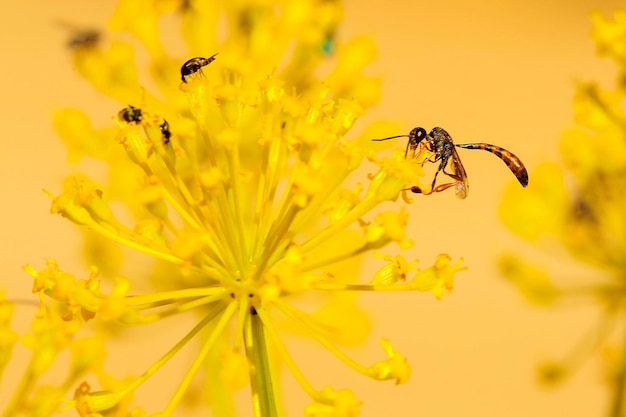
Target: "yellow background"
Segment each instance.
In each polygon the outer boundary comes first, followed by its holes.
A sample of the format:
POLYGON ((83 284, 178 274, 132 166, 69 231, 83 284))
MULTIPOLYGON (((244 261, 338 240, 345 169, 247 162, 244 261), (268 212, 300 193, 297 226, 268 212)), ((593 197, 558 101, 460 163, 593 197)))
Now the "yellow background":
MULTIPOLYGON (((574 377, 555 390, 538 386, 534 371, 538 361, 563 356, 592 324, 598 314, 586 306, 564 310, 539 310, 529 307, 509 284, 499 277, 493 261, 504 248, 541 259, 547 258, 524 245, 502 228, 497 213, 503 189, 515 179, 501 162, 485 152, 460 151, 471 183, 470 197, 460 202, 450 192, 419 199, 410 209, 413 219, 426 219, 426 225, 410 229, 417 246, 412 252, 426 267, 440 251, 464 258, 471 269, 459 275, 454 294, 437 303, 429 294, 385 294, 362 296, 360 305, 370 311, 375 326, 368 345, 350 350, 351 355, 366 362, 379 358, 378 336, 390 337, 397 349, 408 357, 413 368, 412 380, 403 386, 374 382, 355 375, 319 349, 294 341, 291 346, 314 358, 305 368, 315 386, 351 386, 364 402, 363 416, 468 416, 495 417, 550 416, 593 417, 606 415, 608 400, 597 361, 586 362, 574 377)), ((379 46, 379 56, 369 73, 383 77, 382 102, 357 124, 357 132, 369 121, 385 119, 399 122, 407 133, 413 126, 443 126, 457 142, 487 141, 508 148, 522 158, 531 172, 540 161, 558 159, 557 145, 563 130, 572 124, 571 104, 575 80, 612 80, 612 64, 597 58, 589 34, 591 27, 589 12, 597 8, 609 14, 621 1, 476 1, 446 0, 425 2, 348 0, 346 4, 346 19, 339 36, 345 38, 357 34, 371 34, 379 46)), ((110 1, 27 0, 0 5, 0 232, 0 283, 12 298, 27 298, 32 280, 19 269, 26 262, 41 268, 46 257, 55 257, 64 269, 78 273, 85 270, 80 260, 80 235, 72 224, 48 213, 50 201, 40 189, 59 190, 63 177, 77 169, 66 164, 66 151, 50 126, 53 108, 75 105, 100 118, 115 114, 121 106, 103 98, 75 74, 65 43, 69 33, 60 22, 86 27, 102 27, 114 4, 110 1)), ((290 388, 285 399, 290 415, 300 415, 307 398, 296 388, 290 388)), ((118 362, 112 365, 125 375, 142 371, 118 353, 118 362)), ((26 325, 34 309, 21 306, 17 325, 26 325)), ((156 358, 160 353, 152 340, 135 340, 156 358)), ((19 377, 19 367, 13 366, 2 384, 19 377)), ((0 388, 0 411, 8 394, 6 385, 0 388)), ((167 334, 157 335, 169 346, 167 334)))

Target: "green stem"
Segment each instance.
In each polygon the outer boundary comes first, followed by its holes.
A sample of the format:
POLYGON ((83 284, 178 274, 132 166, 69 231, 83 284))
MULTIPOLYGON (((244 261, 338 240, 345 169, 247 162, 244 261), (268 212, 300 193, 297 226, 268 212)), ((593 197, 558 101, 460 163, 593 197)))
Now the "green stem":
POLYGON ((250 374, 254 417, 278 417, 277 409, 275 399, 265 335, 263 324, 254 307, 251 307, 246 326, 245 333, 245 340, 246 352, 250 362, 250 374))

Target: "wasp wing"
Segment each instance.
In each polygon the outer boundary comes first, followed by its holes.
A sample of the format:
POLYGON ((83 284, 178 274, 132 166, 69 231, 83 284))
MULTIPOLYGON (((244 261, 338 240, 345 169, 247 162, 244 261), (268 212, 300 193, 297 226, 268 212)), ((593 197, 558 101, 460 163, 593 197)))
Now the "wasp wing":
POLYGON ((452 148, 452 154, 451 154, 446 167, 444 170, 444 174, 455 180, 455 193, 456 197, 460 199, 464 199, 467 197, 469 190, 469 185, 467 175, 463 165, 456 151, 456 149, 452 148))
POLYGON ((517 179, 523 187, 526 187, 528 183, 528 173, 523 163, 516 155, 504 148, 494 145, 486 143, 469 143, 465 144, 455 144, 455 146, 466 149, 475 149, 484 150, 493 154, 504 162, 512 173, 516 176, 517 179))

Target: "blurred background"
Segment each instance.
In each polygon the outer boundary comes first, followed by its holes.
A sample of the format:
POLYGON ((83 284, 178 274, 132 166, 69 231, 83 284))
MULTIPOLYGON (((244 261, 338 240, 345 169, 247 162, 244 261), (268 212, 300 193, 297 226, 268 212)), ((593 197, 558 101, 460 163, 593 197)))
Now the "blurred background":
MULTIPOLYGON (((364 379, 337 365, 317 347, 296 341, 290 345, 305 352, 299 357, 315 359, 303 367, 315 385, 352 386, 358 398, 366 400, 361 413, 365 416, 543 416, 595 417, 607 415, 608 401, 602 373, 597 361, 589 360, 559 387, 547 388, 538 383, 536 368, 541 361, 563 357, 598 316, 594 309, 584 306, 563 310, 540 310, 530 306, 499 274, 494 262, 504 249, 544 262, 546 255, 536 252, 504 229, 498 216, 502 191, 516 180, 502 163, 486 152, 460 151, 472 187, 467 200, 457 200, 451 191, 418 199, 409 209, 413 219, 428 219, 410 231, 416 244, 411 252, 426 268, 441 251, 464 259, 470 270, 457 275, 455 293, 439 302, 428 294, 379 294, 362 296, 360 305, 370 312, 374 325, 368 345, 350 350, 352 356, 367 362, 379 356, 378 337, 390 337, 396 349, 408 357, 414 371, 410 383, 399 387, 364 379), (328 359, 328 366, 315 366, 319 356, 328 359)), ((382 101, 357 124, 356 133, 370 122, 381 119, 398 122, 405 134, 414 126, 446 128, 457 143, 480 141, 498 144, 521 157, 532 174, 533 167, 545 160, 558 161, 558 145, 562 132, 572 125, 572 98, 576 81, 594 80, 607 84, 614 78, 612 63, 597 58, 589 33, 591 29, 590 12, 597 9, 609 15, 624 2, 609 0, 561 1, 464 1, 460 0, 367 2, 347 0, 340 39, 362 34, 373 36, 379 48, 378 59, 368 72, 383 78, 382 101)), ((109 119, 121 106, 104 98, 74 72, 66 43, 71 33, 67 26, 103 28, 114 7, 114 1, 58 0, 52 2, 25 0, 18 2, 3 2, 0 8, 0 92, 0 131, 3 140, 0 155, 0 192, 1 198, 0 285, 12 299, 29 298, 32 281, 20 268, 28 262, 42 268, 45 258, 54 257, 64 269, 81 275, 85 270, 80 251, 81 236, 74 225, 48 213, 50 201, 40 189, 59 190, 64 176, 81 168, 68 165, 66 150, 52 129, 52 111, 61 107, 78 106, 101 121, 109 119)), ((284 400, 290 415, 299 415, 307 399, 298 387, 287 390, 284 400)), ((16 326, 27 325, 33 311, 20 314, 16 326)), ((6 392, 0 393, 0 410, 5 399, 6 392)), ((19 367, 8 369, 19 377, 19 367)), ((151 347, 155 340, 139 342, 151 347)), ((294 385, 287 376, 285 384, 294 385)))

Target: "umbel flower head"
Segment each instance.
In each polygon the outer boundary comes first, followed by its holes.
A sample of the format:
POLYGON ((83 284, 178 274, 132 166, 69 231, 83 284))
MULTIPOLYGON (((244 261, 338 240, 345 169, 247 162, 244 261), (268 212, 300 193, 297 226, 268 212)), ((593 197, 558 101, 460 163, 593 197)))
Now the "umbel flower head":
POLYGON ((605 89, 594 83, 579 84, 574 100, 575 119, 581 127, 566 132, 561 143, 561 151, 566 173, 557 164, 547 163, 535 170, 533 187, 525 194, 511 188, 505 196, 502 206, 502 217, 509 227, 520 236, 535 243, 543 243, 542 238, 549 236, 560 243, 576 261, 575 274, 552 276, 540 268, 514 256, 506 256, 501 260, 502 269, 528 299, 535 303, 548 306, 565 305, 584 299, 598 304, 601 311, 598 322, 562 362, 546 365, 541 371, 546 380, 554 381, 568 375, 594 348, 603 347, 605 352, 612 350, 611 335, 620 334, 615 351, 620 354, 609 354, 609 379, 612 383, 613 405, 612 415, 624 415, 624 388, 626 381, 624 330, 622 318, 624 314, 626 262, 626 116, 623 105, 626 93, 626 13, 618 10, 612 18, 605 18, 597 13, 593 15, 594 28, 592 33, 599 55, 611 58, 618 66, 618 80, 612 88, 605 89))
POLYGON ((284 363, 312 401, 304 410, 307 416, 356 416, 361 402, 347 387, 313 387, 285 346, 278 324, 287 320, 357 372, 376 380, 404 384, 411 374, 407 361, 386 338, 381 340, 381 359, 365 365, 347 356, 337 345, 362 340, 368 324, 351 295, 360 291, 430 291, 439 298, 452 290, 454 273, 462 268, 447 255, 439 255, 433 266, 420 270, 403 256, 381 253, 391 243, 404 250, 414 243, 407 236, 408 212, 380 208, 381 204, 395 200, 410 185, 420 184, 421 165, 406 159, 401 148, 392 157, 376 158, 369 138, 379 136, 377 132, 350 139, 348 133, 366 107, 377 99, 379 82, 360 73, 375 54, 370 39, 360 38, 343 43, 334 40, 342 10, 335 1, 264 2, 252 1, 226 2, 221 10, 211 1, 182 2, 122 0, 110 21, 111 28, 133 34, 150 54, 150 69, 156 92, 143 89, 133 59, 133 48, 121 40, 72 42, 75 64, 80 73, 98 89, 122 103, 109 126, 98 130, 84 113, 70 108, 56 114, 55 126, 67 144, 71 160, 88 157, 104 161, 108 168, 107 186, 81 175, 68 177, 60 194, 49 193, 53 199, 51 211, 80 226, 88 234, 88 257, 93 266, 86 279, 77 279, 51 259, 42 270, 26 265, 41 303, 31 344, 35 358, 5 415, 45 415, 58 407, 58 400, 72 386, 75 392, 65 408, 75 408, 81 416, 146 414, 139 408, 131 408, 133 394, 192 340, 201 340, 199 349, 171 396, 158 404, 160 417, 172 415, 200 370, 204 370, 207 392, 216 415, 233 414, 228 393, 250 385, 255 416, 274 416, 279 414, 274 377, 276 363, 284 363), (103 340, 111 335, 111 325, 143 326, 191 311, 198 313, 197 323, 136 378, 116 380, 103 365, 103 340), (141 277, 125 278, 116 274, 119 263, 113 245, 125 246, 154 260, 154 271, 141 277), (177 16, 190 52, 187 58, 171 57, 159 40, 159 22, 165 16, 177 16), (38 381, 61 351, 71 346, 75 362, 62 385, 33 393, 38 381), (365 284, 355 281, 355 258, 372 253, 381 264, 365 284), (364 184, 350 177, 366 156, 375 168, 364 184), (316 294, 323 304, 315 312, 297 306, 299 296, 316 294), (93 322, 110 323, 85 340, 79 334, 93 322), (150 282, 155 290, 136 294, 131 287, 150 282), (317 65, 330 60, 336 64, 324 73, 317 65), (100 271, 116 277, 104 283, 99 280, 100 271))

